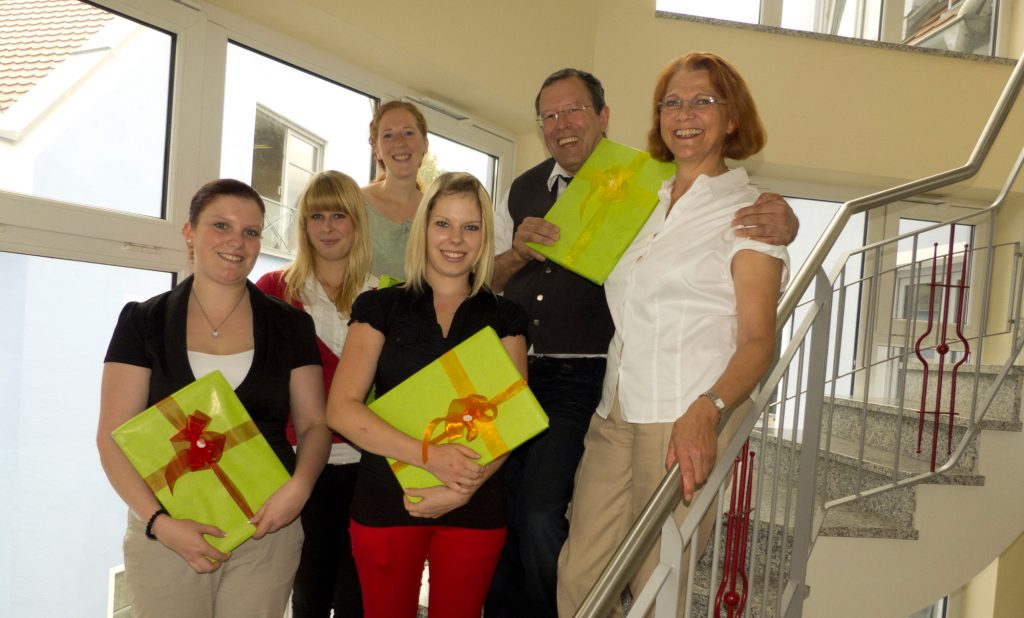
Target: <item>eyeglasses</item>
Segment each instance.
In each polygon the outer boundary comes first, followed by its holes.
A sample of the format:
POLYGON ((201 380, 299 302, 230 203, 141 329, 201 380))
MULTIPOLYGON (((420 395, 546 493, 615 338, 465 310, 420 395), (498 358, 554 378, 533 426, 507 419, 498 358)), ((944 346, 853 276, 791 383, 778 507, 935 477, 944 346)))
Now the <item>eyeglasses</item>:
POLYGON ((709 110, 714 105, 718 104, 725 105, 725 101, 710 95, 701 95, 689 100, 676 98, 671 98, 663 100, 658 103, 659 110, 675 113, 681 112, 687 104, 693 110, 698 112, 704 110, 709 110))
POLYGON ((591 108, 585 105, 577 107, 572 107, 559 111, 549 112, 542 114, 536 118, 537 125, 541 127, 553 124, 561 118, 571 119, 591 108))

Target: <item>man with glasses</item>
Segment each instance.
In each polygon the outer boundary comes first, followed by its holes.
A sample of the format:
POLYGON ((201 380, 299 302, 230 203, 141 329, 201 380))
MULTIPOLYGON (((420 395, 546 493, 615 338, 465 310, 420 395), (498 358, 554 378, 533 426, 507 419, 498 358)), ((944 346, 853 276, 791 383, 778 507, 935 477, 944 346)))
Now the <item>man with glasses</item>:
MULTIPOLYGON (((556 618, 556 559, 568 533, 567 508, 572 496, 574 475, 583 452, 583 441, 590 419, 600 400, 608 347, 614 328, 601 287, 549 261, 525 243, 553 244, 558 238, 558 228, 542 218, 603 137, 611 112, 605 104, 603 86, 591 73, 567 67, 546 78, 535 100, 535 109, 550 158, 516 178, 506 198, 496 207, 495 226, 496 261, 492 287, 520 305, 529 316, 529 385, 551 420, 548 430, 511 453, 503 468, 508 492, 508 536, 485 606, 485 618, 509 617, 556 618)), ((753 205, 738 212, 736 233, 774 244, 787 244, 794 239, 799 224, 788 205, 777 195, 765 194, 753 205)))

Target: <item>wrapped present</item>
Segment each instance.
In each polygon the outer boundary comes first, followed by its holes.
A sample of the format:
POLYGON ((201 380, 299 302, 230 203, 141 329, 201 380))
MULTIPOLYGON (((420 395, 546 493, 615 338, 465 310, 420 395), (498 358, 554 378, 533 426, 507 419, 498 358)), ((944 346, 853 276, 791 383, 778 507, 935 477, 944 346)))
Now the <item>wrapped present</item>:
POLYGON ((252 420, 230 386, 220 372, 216 371, 197 380, 134 417, 112 432, 114 439, 164 507, 174 518, 189 519, 216 526, 227 534, 224 538, 206 536, 207 542, 223 552, 231 551, 253 535, 256 528, 248 521, 290 476, 252 420))
POLYGON ((599 285, 603 283, 657 205, 659 191, 663 182, 675 173, 675 164, 656 161, 649 154, 603 138, 544 218, 559 227, 559 239, 553 246, 527 243, 547 258, 599 285))
MULTIPOLYGON (((422 455, 425 462, 428 444, 457 443, 465 445, 482 455, 476 461, 482 465, 492 461, 546 429, 548 424, 546 416, 493 329, 487 327, 475 334, 392 389, 369 406, 377 415, 401 431, 422 441, 422 455)), ((441 481, 421 467, 389 459, 391 466, 403 488, 422 488, 441 485, 441 481)))

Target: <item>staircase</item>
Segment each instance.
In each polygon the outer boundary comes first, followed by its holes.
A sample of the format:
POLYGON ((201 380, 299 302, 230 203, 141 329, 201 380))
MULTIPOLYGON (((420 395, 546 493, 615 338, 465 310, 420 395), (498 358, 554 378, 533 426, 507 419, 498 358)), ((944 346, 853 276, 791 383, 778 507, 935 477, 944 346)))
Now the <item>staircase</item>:
MULTIPOLYGON (((969 441, 962 457, 949 471, 921 482, 834 506, 825 511, 809 566, 809 596, 805 602, 804 616, 842 617, 889 616, 903 618, 961 585, 1001 551, 1000 543, 981 553, 972 543, 969 560, 962 556, 962 542, 947 544, 946 535, 962 536, 964 527, 985 527, 984 536, 997 536, 1005 547, 1021 532, 1024 521, 993 521, 990 511, 1002 501, 1014 501, 1013 485, 1023 493, 1020 468, 1024 461, 1024 437, 1021 433, 1020 395, 1024 386, 1024 369, 1015 366, 998 389, 997 404, 989 411, 993 417, 982 422, 983 433, 969 441), (952 530, 937 521, 931 503, 954 504, 952 530), (986 466, 1001 481, 994 486, 982 471, 981 462, 1007 458, 1017 462, 1017 466, 986 466), (968 501, 985 505, 978 520, 967 519, 961 505, 968 501), (941 563, 946 588, 924 575, 936 570, 941 563), (995 439, 1003 444, 990 444, 989 432, 1012 432, 995 439), (874 584, 849 585, 851 580, 878 579, 874 584), (874 597, 864 597, 864 590, 887 591, 874 597), (909 550, 925 542, 935 546, 909 550), (893 555, 880 561, 879 551, 893 555), (858 564, 866 567, 855 578, 858 564), (904 564, 897 570, 887 565, 904 564)), ((895 424, 903 423, 903 435, 913 437, 901 445, 900 479, 927 473, 930 464, 928 454, 916 454, 917 413, 900 415, 898 407, 890 403, 868 403, 838 398, 825 410, 832 422, 829 460, 826 469, 824 449, 818 452, 818 482, 825 487, 819 493, 826 503, 856 494, 859 488, 879 487, 891 481, 895 467, 895 424), (864 427, 867 440, 862 457, 859 448, 859 433, 864 427)), ((780 500, 773 509, 768 497, 758 505, 750 527, 758 529, 757 547, 785 545, 786 552, 775 551, 765 595, 763 551, 750 570, 758 594, 750 598, 751 616, 776 616, 774 605, 778 598, 780 566, 789 563, 793 528, 780 525, 787 520, 780 500)), ((753 496, 767 496, 777 474, 795 496, 801 442, 778 438, 778 432, 754 430, 751 435, 751 447, 765 471, 754 487, 753 496)), ((707 546, 695 577, 694 616, 706 616, 713 547, 707 546)), ((954 422, 954 440, 962 439, 968 421, 954 422)), ((994 368, 982 367, 983 382, 994 375, 994 368)), ((1020 506, 999 508, 1008 514, 1024 512, 1020 506)), ((719 543, 719 556, 724 553, 724 540, 719 543)), ((824 429, 821 444, 829 441, 824 429)))

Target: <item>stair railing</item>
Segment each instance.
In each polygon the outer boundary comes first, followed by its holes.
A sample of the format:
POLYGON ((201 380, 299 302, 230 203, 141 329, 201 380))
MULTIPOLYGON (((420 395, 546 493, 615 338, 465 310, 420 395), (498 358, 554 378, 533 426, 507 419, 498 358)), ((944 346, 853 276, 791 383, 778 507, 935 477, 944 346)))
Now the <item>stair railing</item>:
MULTIPOLYGON (((699 550, 711 532, 701 534, 702 522, 706 528, 712 504, 716 504, 711 561, 711 582, 717 582, 726 495, 733 463, 760 420, 761 453, 768 454, 767 437, 772 431, 768 412, 774 412, 780 430, 771 466, 774 476, 766 482, 767 456, 759 457, 757 483, 774 485, 768 497, 759 489, 757 503, 749 506, 755 520, 750 540, 751 563, 743 580, 764 579, 759 600, 745 588, 742 615, 749 616, 755 601, 763 608, 774 606, 776 616, 801 616, 805 587, 806 563, 825 510, 816 486, 828 480, 817 478, 818 450, 826 384, 833 401, 840 376, 836 370, 840 345, 829 346, 829 327, 833 310, 833 282, 838 284, 836 307, 843 308, 848 287, 839 268, 836 282, 825 275, 822 266, 851 216, 958 183, 978 174, 1024 83, 1024 56, 1020 57, 967 162, 963 166, 847 202, 836 213, 779 303, 777 325, 780 332, 791 320, 803 296, 814 282, 813 299, 804 307, 806 313, 789 344, 764 383, 752 407, 742 413, 735 438, 720 450, 718 463, 691 505, 684 521, 677 526, 671 515, 681 500, 678 463, 669 470, 577 612, 576 618, 607 617, 630 579, 661 533, 663 558, 644 588, 633 597, 631 615, 644 615, 657 598, 656 616, 675 616, 680 595, 684 600, 686 617, 692 613, 699 550), (791 486, 782 487, 779 476, 793 475, 799 467, 799 481, 795 497, 791 486), (761 529, 760 509, 770 509, 768 523, 761 529), (782 433, 790 426, 789 448, 783 448, 782 433), (685 571, 685 591, 679 591, 678 574, 685 571), (795 461, 796 444, 802 441, 799 463, 795 461), (832 380, 826 380, 825 371, 830 364, 833 368, 832 380), (688 551, 688 561, 685 568, 678 558, 688 551), (764 536, 765 554, 756 553, 764 536), (794 531, 791 542, 786 533, 791 525, 794 531), (769 586, 773 567, 776 571, 773 586, 769 586)), ((1023 150, 998 199, 985 211, 993 214, 1008 194, 1024 159, 1023 150)), ((714 607, 714 593, 708 593, 702 614, 719 616, 723 606, 714 607)), ((1014 325, 1013 358, 1020 351, 1019 329, 1014 325)), ((1013 280, 1020 281, 1019 254, 1013 280)), ((829 452, 826 443, 824 469, 827 473, 829 452)), ((836 316, 837 327, 842 328, 843 312, 836 316)), ((1024 284, 1014 283, 1018 298, 1024 284)), ((965 447, 963 442, 956 448, 958 457, 965 447)), ((1016 301, 1018 323, 1020 300, 1016 301)), ((979 423, 970 428, 976 434, 979 423)))

